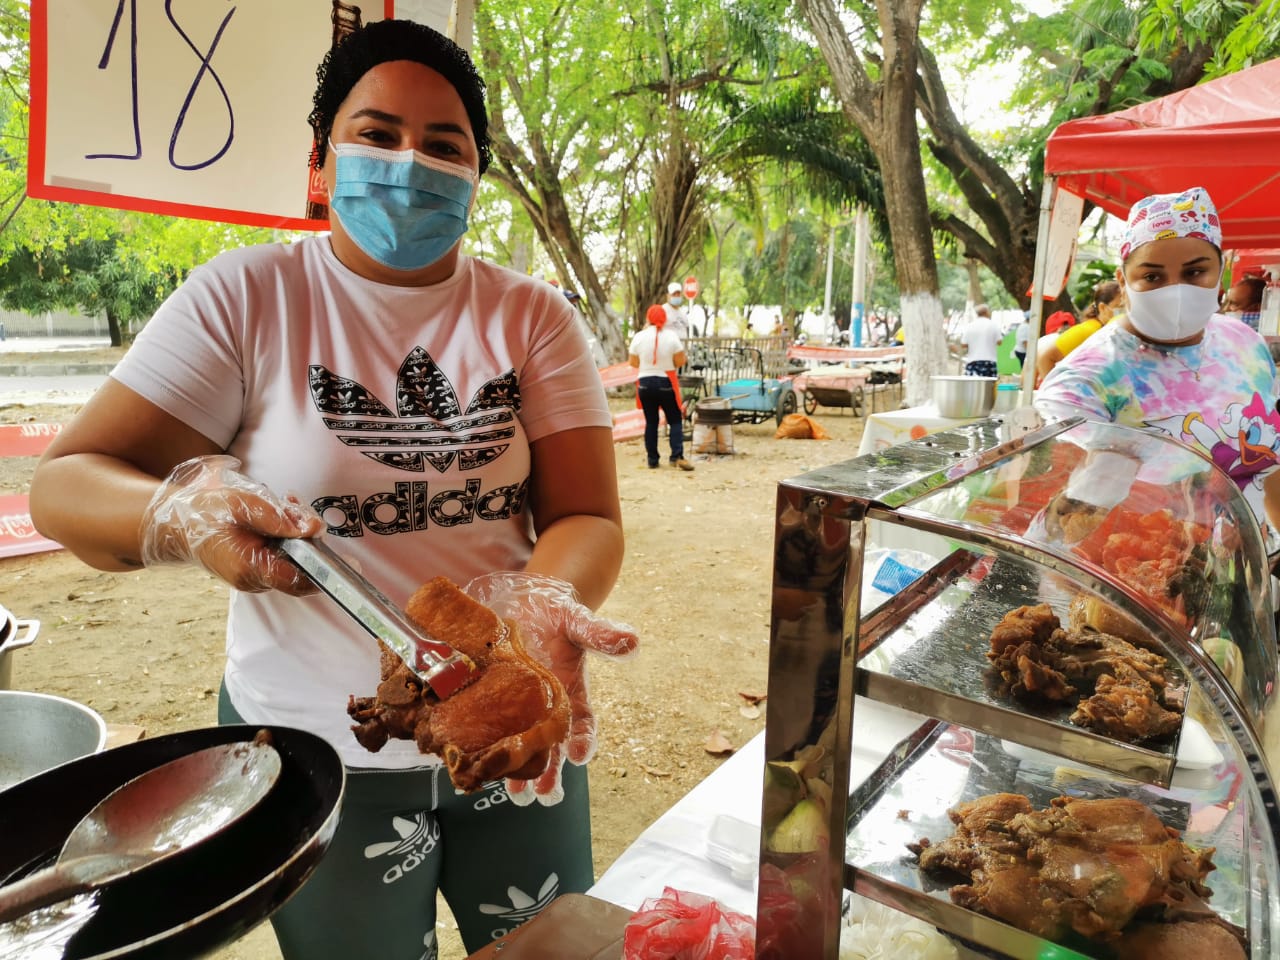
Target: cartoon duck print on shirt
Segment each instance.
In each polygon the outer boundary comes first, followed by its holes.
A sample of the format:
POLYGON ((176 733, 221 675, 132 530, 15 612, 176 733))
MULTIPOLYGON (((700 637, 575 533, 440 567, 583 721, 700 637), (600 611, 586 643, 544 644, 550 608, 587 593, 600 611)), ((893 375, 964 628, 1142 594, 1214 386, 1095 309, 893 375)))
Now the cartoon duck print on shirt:
POLYGON ((1212 462, 1229 475, 1243 492, 1251 486, 1261 490, 1260 475, 1280 463, 1280 415, 1256 392, 1247 404, 1235 403, 1229 404, 1223 416, 1214 424, 1209 423, 1202 412, 1196 411, 1183 415, 1147 422, 1168 435, 1185 443, 1190 438, 1208 455, 1212 462))
POLYGON ((416 346, 406 357, 397 374, 395 412, 371 390, 356 381, 339 376, 320 363, 309 366, 309 381, 313 402, 328 429, 334 432, 342 443, 383 464, 411 472, 423 472, 428 464, 442 474, 456 461, 459 470, 475 470, 502 455, 515 433, 512 423, 522 404, 515 370, 510 370, 483 383, 463 410, 452 384, 427 351, 416 346))

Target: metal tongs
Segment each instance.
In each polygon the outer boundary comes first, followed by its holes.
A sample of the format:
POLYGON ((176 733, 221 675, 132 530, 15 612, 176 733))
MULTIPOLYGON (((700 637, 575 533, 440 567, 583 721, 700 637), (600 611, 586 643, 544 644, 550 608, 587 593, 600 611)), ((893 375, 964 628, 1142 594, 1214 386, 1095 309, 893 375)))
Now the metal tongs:
POLYGON ((279 540, 279 549, 349 615, 374 637, 385 642, 442 701, 475 679, 477 668, 474 661, 445 642, 427 635, 323 540, 295 538, 279 540))

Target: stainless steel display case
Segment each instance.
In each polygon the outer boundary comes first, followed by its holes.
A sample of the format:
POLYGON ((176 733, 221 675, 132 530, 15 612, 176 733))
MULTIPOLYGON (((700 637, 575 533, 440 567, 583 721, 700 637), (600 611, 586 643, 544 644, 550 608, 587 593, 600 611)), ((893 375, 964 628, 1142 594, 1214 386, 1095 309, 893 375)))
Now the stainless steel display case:
POLYGON ((1091 940, 1058 945, 951 902, 947 884, 922 874, 906 844, 927 836, 937 842, 953 832, 946 811, 960 801, 995 792, 1023 792, 1040 808, 1055 796, 1130 796, 1149 805, 1190 847, 1215 847, 1210 905, 1246 939, 1251 958, 1280 956, 1280 810, 1262 746, 1263 731, 1275 732, 1277 657, 1269 574, 1259 528, 1244 497, 1228 475, 1180 444, 1133 429, 1072 419, 1045 424, 1027 408, 795 477, 778 485, 756 957, 836 958, 842 905, 850 890, 910 913, 991 955, 1021 958, 1112 956, 1091 940), (1048 602, 1064 623, 1077 596, 1103 602, 1141 627, 1163 648, 1171 676, 1185 686, 1185 716, 1176 735, 1154 743, 1126 743, 1072 724, 1065 711, 1021 703, 994 683, 987 656, 991 629, 1008 610, 1048 602), (850 749, 876 735, 858 727, 859 697, 895 704, 930 718, 865 781, 850 790, 850 749))

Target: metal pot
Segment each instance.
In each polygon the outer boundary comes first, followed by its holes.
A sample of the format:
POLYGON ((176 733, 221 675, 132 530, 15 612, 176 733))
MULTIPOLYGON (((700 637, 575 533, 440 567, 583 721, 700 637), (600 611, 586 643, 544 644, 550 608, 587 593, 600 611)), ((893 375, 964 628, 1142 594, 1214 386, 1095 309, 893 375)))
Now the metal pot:
POLYGON ((99 714, 85 705, 61 697, 26 691, 0 690, 0 791, 57 766, 100 751, 104 748, 107 735, 106 724, 99 714))
MULTIPOLYGON (((127 876, 94 893, 84 894, 0 927, 0 956, 7 960, 40 954, 90 960, 113 958, 188 958, 205 955, 243 935, 271 914, 301 887, 327 850, 337 826, 346 775, 336 750, 317 735, 286 727, 266 727, 283 762, 280 777, 270 793, 242 819, 199 846, 127 876)), ((0 793, 0 884, 11 882, 53 862, 73 827, 102 797, 134 777, 164 763, 210 746, 250 740, 263 728, 252 724, 197 729, 143 740, 89 756, 41 774, 0 793)))
POLYGON ((1018 407, 1021 397, 1021 388, 1015 384, 1001 384, 997 387, 996 396, 992 412, 1000 413, 1012 411, 1018 407))
POLYGON ((995 402, 997 378, 991 377, 957 376, 930 376, 934 404, 942 417, 953 419, 973 418, 985 416, 991 412, 995 402))
POLYGON ((31 644, 38 634, 41 623, 37 620, 19 620, 6 608, 0 605, 0 690, 8 690, 12 684, 12 651, 31 644))

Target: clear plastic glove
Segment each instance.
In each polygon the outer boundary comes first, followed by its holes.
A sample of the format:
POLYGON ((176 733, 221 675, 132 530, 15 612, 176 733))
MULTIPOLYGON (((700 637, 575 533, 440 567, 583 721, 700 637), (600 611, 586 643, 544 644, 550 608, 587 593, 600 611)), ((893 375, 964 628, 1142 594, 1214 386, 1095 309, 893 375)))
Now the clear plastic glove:
POLYGON ((193 458, 177 465, 155 493, 143 514, 140 529, 141 558, 144 566, 196 563, 241 591, 258 592, 276 589, 296 596, 315 592, 310 580, 271 544, 272 539, 315 536, 324 530, 324 523, 310 507, 291 497, 282 499, 262 485, 239 473, 240 461, 231 456, 213 455, 193 458))
POLYGON ((564 798, 560 771, 566 759, 574 765, 585 765, 596 750, 596 720, 589 702, 584 652, 591 651, 619 660, 634 653, 639 641, 632 627, 596 616, 589 608, 580 602, 572 585, 554 577, 516 572, 498 572, 474 578, 463 590, 501 617, 517 622, 528 653, 555 673, 569 697, 571 713, 569 735, 563 743, 553 749, 547 771, 533 781, 508 780, 505 785, 514 804, 527 805, 535 800, 549 807, 564 798))
POLYGON ((1127 498, 1141 465, 1137 459, 1125 453, 1104 450, 1090 452, 1083 464, 1077 466, 1069 477, 1065 489, 1066 497, 1104 509, 1112 509, 1127 498))

